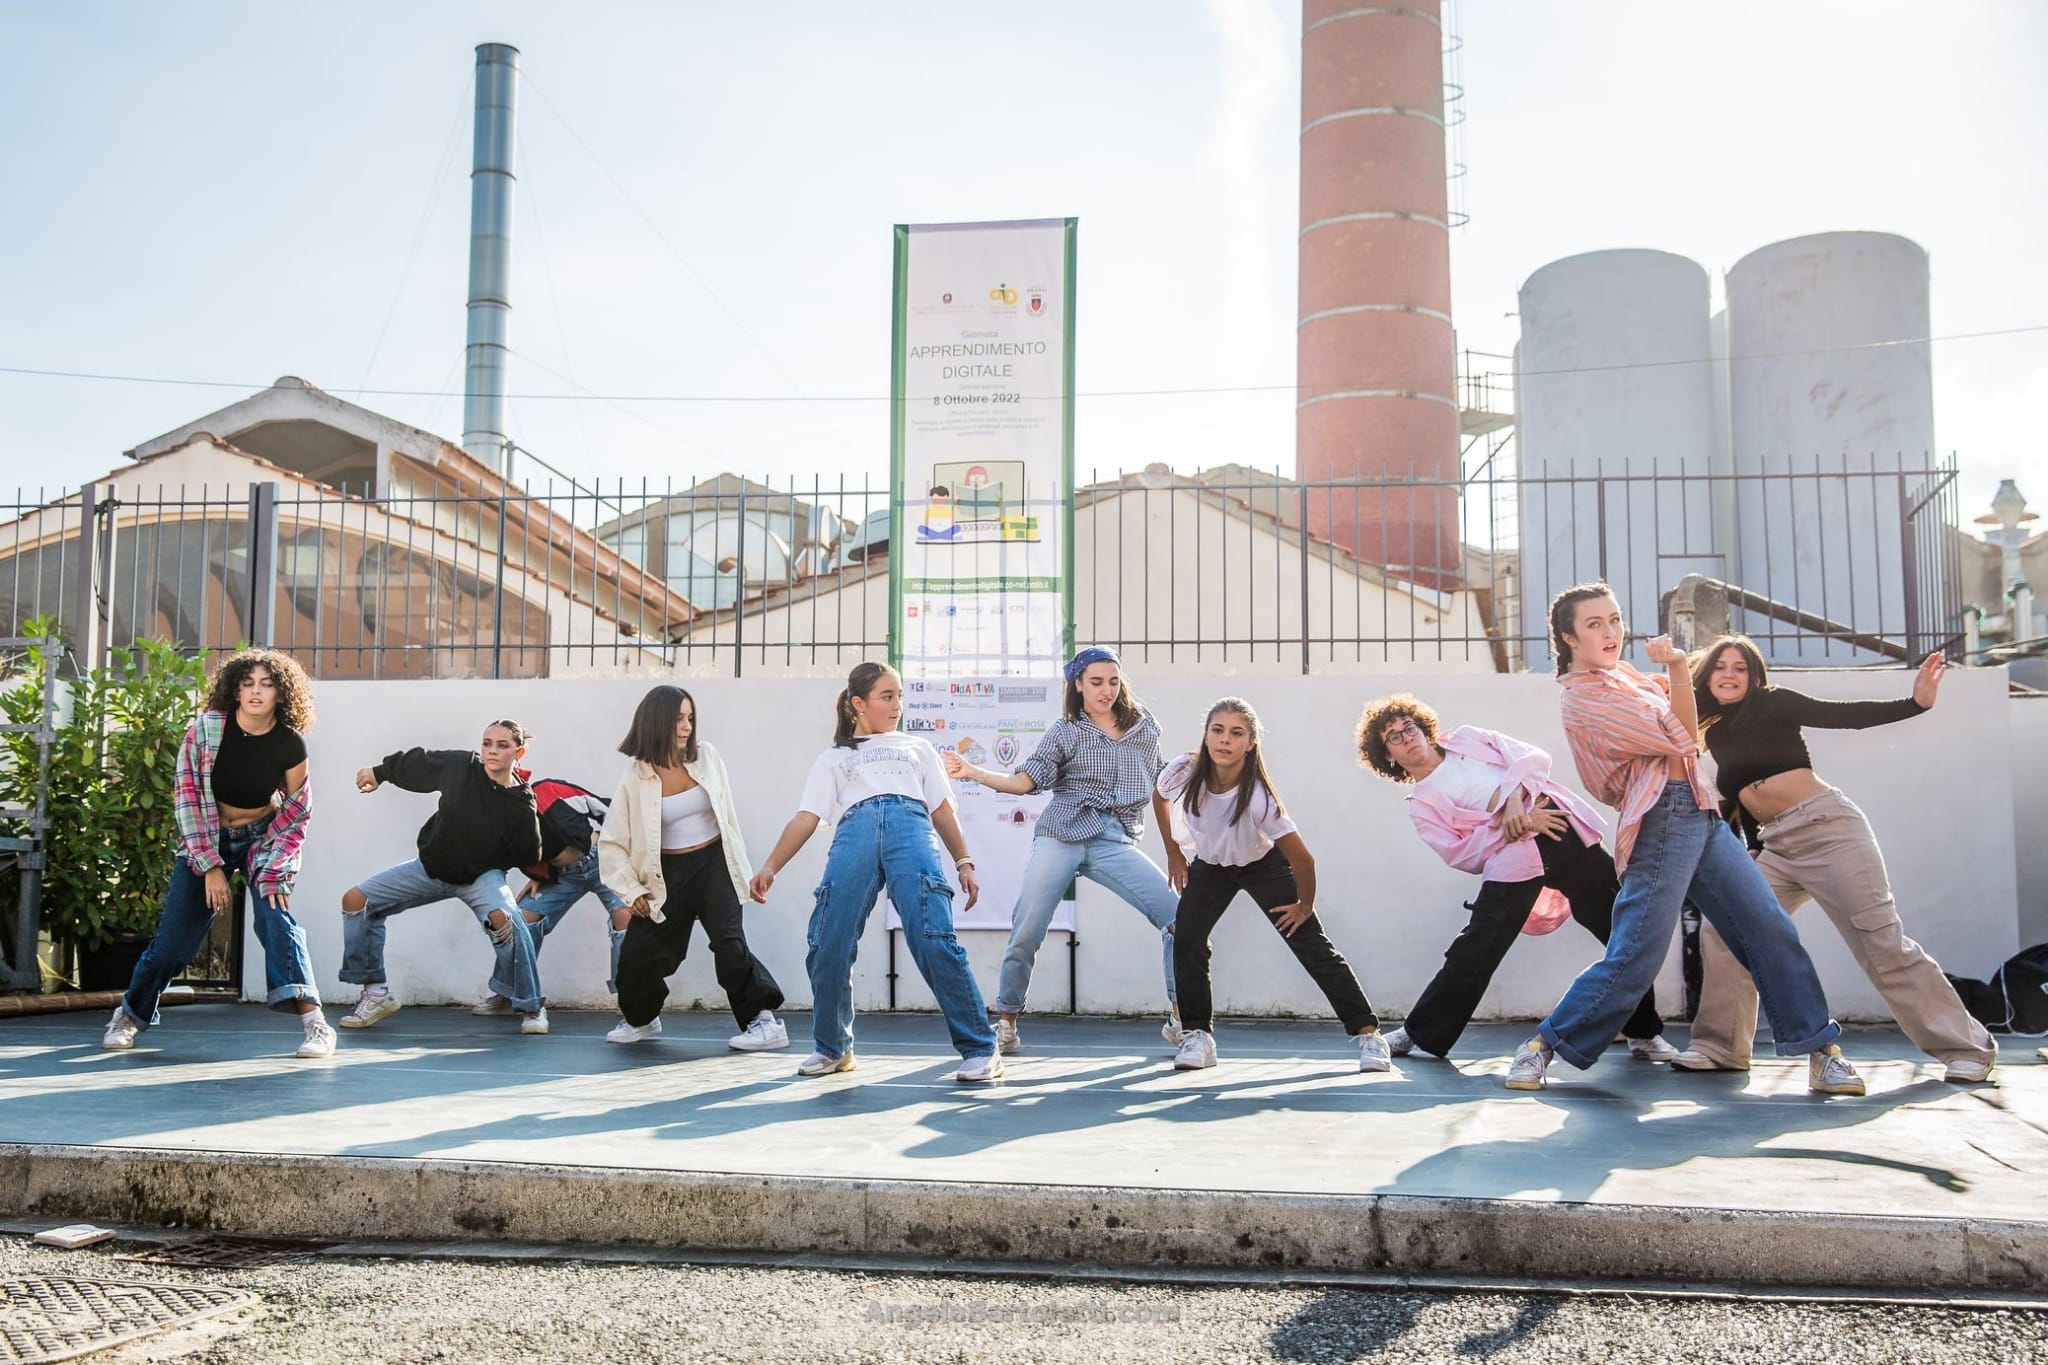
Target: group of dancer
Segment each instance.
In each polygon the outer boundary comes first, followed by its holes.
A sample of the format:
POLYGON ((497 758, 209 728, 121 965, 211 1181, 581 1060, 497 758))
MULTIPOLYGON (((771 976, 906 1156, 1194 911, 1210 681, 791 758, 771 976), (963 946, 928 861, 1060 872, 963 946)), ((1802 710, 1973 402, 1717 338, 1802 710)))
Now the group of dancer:
MULTIPOLYGON (((1575 919, 1606 945, 1509 1061, 1506 1086, 1540 1090, 1554 1058, 1588 1069, 1619 1035, 1634 1057, 1687 1070, 1746 1070, 1760 1001, 1780 1056, 1806 1056, 1811 1091, 1863 1094, 1790 913, 1810 898, 1819 902, 1909 1037, 1959 1083, 1988 1079, 1997 1045, 1900 922, 1877 845, 1860 810, 1813 772, 1801 728, 1859 728, 1906 719, 1935 705, 1945 661, 1930 655, 1899 702, 1823 702, 1772 683, 1753 644, 1728 635, 1693 659, 1660 636, 1645 643, 1648 675, 1622 659, 1627 627, 1607 585, 1591 582, 1560 593, 1549 614, 1565 732, 1581 786, 1616 813, 1610 854, 1602 815, 1553 775, 1550 754, 1508 734, 1444 723, 1425 701, 1402 694, 1369 701, 1354 733, 1361 764, 1402 785, 1415 832, 1447 865, 1483 878, 1441 966, 1401 1025, 1387 1031, 1316 913, 1316 863, 1269 775, 1258 714, 1240 697, 1213 703, 1195 747, 1166 758, 1160 730, 1108 648, 1085 648, 1066 665, 1062 713, 1014 772, 990 771, 901 730, 902 680, 884 663, 859 664, 833 702, 832 741, 814 761, 797 808, 759 868, 750 866, 726 769, 684 688, 657 685, 640 702, 619 752, 630 761, 613 798, 526 771, 527 731, 509 719, 490 723, 475 751, 402 750, 355 774, 360 793, 389 785, 438 797, 412 859, 364 878, 343 895, 343 981, 362 988, 341 1027, 370 1028, 400 1009, 384 969, 386 920, 405 910, 451 898, 469 906, 496 957, 479 1014, 517 1016, 522 1034, 548 1032, 539 950, 573 905, 594 896, 606 913, 619 1018, 607 1041, 635 1045, 659 1034, 668 985, 700 923, 746 1052, 788 1047, 781 986, 746 943, 743 902, 765 902, 779 874, 823 824, 831 837, 806 936, 813 1048, 796 1070, 817 1077, 856 1069, 852 968, 865 924, 884 888, 903 923, 905 944, 947 1024, 963 1084, 997 1081, 1016 1050, 1036 957, 1067 886, 1087 876, 1136 909, 1160 935, 1169 1046, 1184 1071, 1217 1065, 1209 937, 1238 892, 1247 892, 1327 999, 1366 1072, 1416 1051, 1447 1057, 1517 937, 1575 919), (953 800, 959 780, 1018 795, 1049 792, 1021 882, 993 1005, 988 1008, 954 928, 954 898, 974 906, 981 889, 953 800), (1687 1049, 1666 1041, 1652 986, 1688 901, 1703 914, 1704 990, 1687 1049), (1164 871, 1139 848, 1148 806, 1167 839, 1164 871), (1716 760, 1717 793, 1701 774, 1701 749, 1716 760)), ((178 755, 180 844, 159 926, 103 1036, 107 1049, 131 1048, 243 879, 266 960, 269 1005, 302 1016, 301 1058, 334 1051, 291 898, 311 806, 304 736, 313 719, 310 683, 286 654, 249 649, 225 661, 178 755)))

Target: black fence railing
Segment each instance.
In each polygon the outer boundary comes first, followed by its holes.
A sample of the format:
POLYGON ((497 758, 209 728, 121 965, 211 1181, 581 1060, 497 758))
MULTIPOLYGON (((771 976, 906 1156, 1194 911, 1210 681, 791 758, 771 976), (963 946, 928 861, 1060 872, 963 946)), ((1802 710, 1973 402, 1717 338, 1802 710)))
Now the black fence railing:
MULTIPOLYGON (((196 489, 107 481, 61 497, 0 503, 0 629, 55 616, 80 663, 145 635, 212 652, 259 640, 292 651, 315 676, 333 678, 528 677, 631 673, 830 675, 889 650, 889 489, 871 483, 815 480, 781 487, 730 477, 684 487, 549 487, 490 497, 421 485, 358 498, 302 480, 196 489)), ((1859 663, 1961 647, 1963 553, 1953 465, 1841 461, 1753 474, 1504 471, 1491 462, 1469 477, 1294 480, 1239 465, 1193 477, 1161 468, 1088 480, 1074 495, 1075 635, 1110 644, 1143 666, 1293 672, 1548 668, 1544 611, 1551 593, 1575 581, 1606 577, 1640 634, 1658 630, 1661 599, 1690 574, 1734 587, 1727 624, 1754 636, 1774 663, 1859 663)))

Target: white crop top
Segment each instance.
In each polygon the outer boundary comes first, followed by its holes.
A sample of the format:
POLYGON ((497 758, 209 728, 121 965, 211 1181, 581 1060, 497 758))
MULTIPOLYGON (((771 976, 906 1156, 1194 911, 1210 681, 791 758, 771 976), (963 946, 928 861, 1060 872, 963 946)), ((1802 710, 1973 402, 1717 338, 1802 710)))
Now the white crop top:
POLYGON ((701 784, 688 790, 661 798, 662 849, 677 850, 698 847, 720 837, 720 832, 706 788, 701 784))
POLYGON ((1427 785, 1442 793, 1454 806, 1476 811, 1491 810, 1508 773, 1504 767, 1462 754, 1445 754, 1441 763, 1420 785, 1427 785))

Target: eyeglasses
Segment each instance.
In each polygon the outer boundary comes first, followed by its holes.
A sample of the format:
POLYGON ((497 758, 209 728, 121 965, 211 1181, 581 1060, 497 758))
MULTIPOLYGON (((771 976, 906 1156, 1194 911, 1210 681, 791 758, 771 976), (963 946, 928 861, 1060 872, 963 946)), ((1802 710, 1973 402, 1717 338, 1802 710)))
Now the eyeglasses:
POLYGON ((1382 739, 1389 743, 1406 743, 1421 739, 1424 735, 1419 726, 1412 721, 1405 721, 1397 725, 1389 727, 1382 732, 1382 739))

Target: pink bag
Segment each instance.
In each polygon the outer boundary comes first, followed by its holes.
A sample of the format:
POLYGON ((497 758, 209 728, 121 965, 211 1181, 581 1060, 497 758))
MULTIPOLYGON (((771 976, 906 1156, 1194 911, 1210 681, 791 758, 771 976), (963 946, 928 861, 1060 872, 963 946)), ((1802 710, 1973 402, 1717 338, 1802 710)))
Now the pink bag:
POLYGON ((1530 935, 1542 935, 1550 933, 1571 917, 1571 908, 1568 900, 1560 891, 1546 887, 1539 895, 1520 932, 1530 935))

